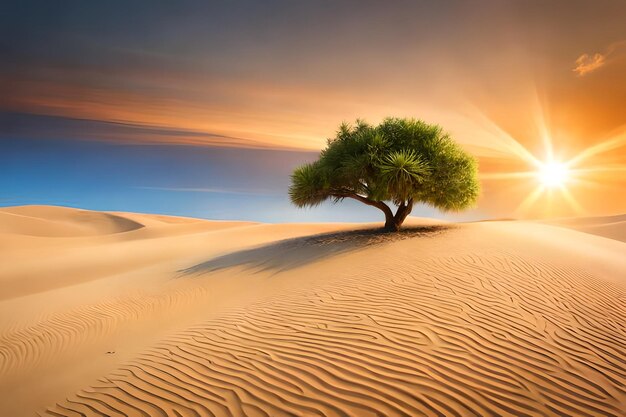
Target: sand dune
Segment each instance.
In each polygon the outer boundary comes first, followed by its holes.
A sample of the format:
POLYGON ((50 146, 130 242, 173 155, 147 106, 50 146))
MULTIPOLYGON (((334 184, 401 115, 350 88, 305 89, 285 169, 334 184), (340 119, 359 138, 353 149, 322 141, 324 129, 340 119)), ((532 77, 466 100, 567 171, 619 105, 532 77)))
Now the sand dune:
POLYGON ((271 416, 295 415, 370 416, 623 416, 626 402, 626 243, 538 223, 498 222, 452 225, 413 220, 414 228, 391 238, 365 230, 367 225, 274 225, 232 222, 215 222, 124 213, 99 213, 63 210, 40 208, 2 209, 0 236, 2 264, 11 267, 0 272, 0 415, 101 416, 271 416), (44 225, 65 222, 71 230, 44 225), (127 221, 112 221, 107 214, 127 221), (31 224, 19 216, 35 218, 31 224), (129 223, 142 226, 125 230, 129 223))
POLYGON ((127 232, 144 227, 144 225, 128 218, 112 214, 82 210, 78 210, 62 207, 32 206, 22 206, 0 209, 0 233, 46 237, 58 237, 89 236, 127 232))
POLYGON ((626 242, 626 215, 616 215, 614 216, 584 217, 556 219, 544 222, 546 223, 571 228, 579 231, 626 242))

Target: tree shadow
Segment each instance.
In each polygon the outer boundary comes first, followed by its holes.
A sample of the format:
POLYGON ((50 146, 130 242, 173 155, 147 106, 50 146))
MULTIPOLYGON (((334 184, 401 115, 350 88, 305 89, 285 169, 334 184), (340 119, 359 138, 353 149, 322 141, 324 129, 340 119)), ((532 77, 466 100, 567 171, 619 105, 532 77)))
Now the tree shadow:
POLYGON ((182 276, 207 273, 234 267, 241 266, 248 270, 281 272, 299 267, 321 259, 360 249, 369 246, 412 238, 437 235, 452 227, 448 225, 432 225, 434 226, 407 227, 398 232, 391 233, 378 229, 361 229, 349 231, 329 233, 289 239, 250 249, 239 251, 216 257, 207 261, 179 271, 182 276))

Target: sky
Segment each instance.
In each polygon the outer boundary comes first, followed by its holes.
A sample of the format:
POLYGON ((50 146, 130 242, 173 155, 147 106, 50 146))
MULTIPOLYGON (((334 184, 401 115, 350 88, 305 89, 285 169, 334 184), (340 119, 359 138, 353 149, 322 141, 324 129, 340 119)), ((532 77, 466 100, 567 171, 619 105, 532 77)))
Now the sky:
POLYGON ((461 214, 441 213, 429 207, 418 206, 413 214, 461 220, 615 214, 626 213, 626 3, 622 0, 489 1, 228 1, 195 2, 105 1, 3 1, 0 8, 0 205, 55 204, 102 210, 139 211, 222 219, 229 218, 268 221, 377 221, 379 213, 350 202, 301 211, 290 206, 286 193, 291 170, 299 164, 313 160, 342 122, 362 118, 375 124, 388 116, 419 118, 440 125, 479 160, 482 192, 477 208, 461 214), (570 175, 563 187, 546 189, 537 176, 546 162, 567 163, 570 175))

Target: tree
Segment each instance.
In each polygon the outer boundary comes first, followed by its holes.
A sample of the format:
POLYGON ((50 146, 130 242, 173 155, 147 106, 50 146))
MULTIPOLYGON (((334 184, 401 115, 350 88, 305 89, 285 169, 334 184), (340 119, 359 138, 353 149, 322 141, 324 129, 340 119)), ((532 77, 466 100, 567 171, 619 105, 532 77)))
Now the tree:
POLYGON ((430 125, 420 120, 395 118, 388 118, 376 127, 359 120, 353 125, 344 123, 340 127, 335 138, 331 138, 317 161, 300 166, 292 173, 289 193, 292 203, 299 207, 316 206, 329 199, 338 202, 348 197, 379 209, 385 214, 385 230, 398 231, 416 203, 424 203, 445 211, 458 211, 474 205, 480 192, 480 187, 477 178, 477 161, 458 145, 437 125, 430 125), (395 215, 387 202, 393 203, 397 208, 395 215))

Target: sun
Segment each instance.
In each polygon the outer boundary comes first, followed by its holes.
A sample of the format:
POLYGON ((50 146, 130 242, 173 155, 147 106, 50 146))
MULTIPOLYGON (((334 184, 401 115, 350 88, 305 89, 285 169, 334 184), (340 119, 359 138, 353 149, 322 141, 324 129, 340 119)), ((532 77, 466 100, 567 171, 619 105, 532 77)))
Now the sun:
POLYGON ((543 163, 539 166, 538 177, 541 183, 546 187, 551 188, 558 187, 562 187, 567 181, 569 176, 569 172, 568 168, 566 164, 554 161, 543 163))

